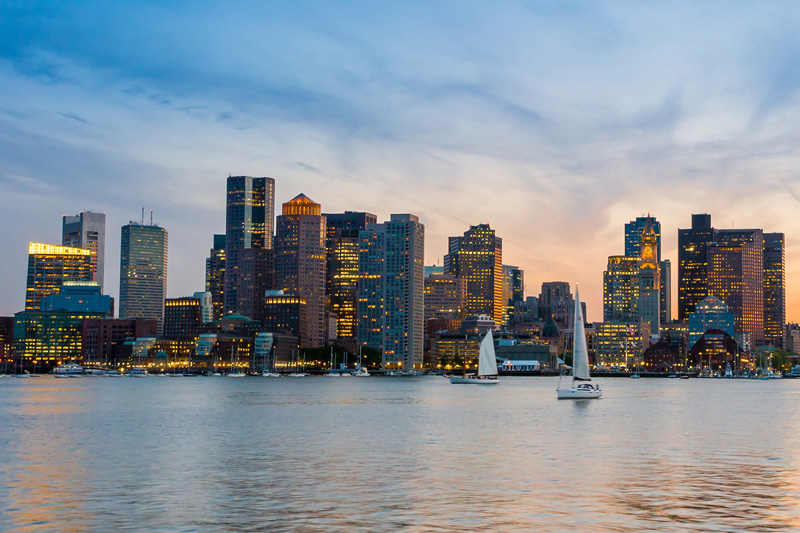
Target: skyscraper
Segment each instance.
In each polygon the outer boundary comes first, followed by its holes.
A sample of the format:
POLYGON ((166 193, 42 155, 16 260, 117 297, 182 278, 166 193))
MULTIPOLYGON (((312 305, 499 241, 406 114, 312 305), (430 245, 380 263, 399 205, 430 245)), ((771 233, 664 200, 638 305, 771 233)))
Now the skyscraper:
POLYGON ((656 235, 652 218, 648 217, 640 237, 640 258, 638 264, 636 295, 636 316, 642 321, 649 324, 649 331, 651 335, 658 335, 661 317, 660 308, 661 292, 661 278, 659 270, 658 251, 658 236, 656 235))
MULTIPOLYGON (((224 314, 243 311, 238 309, 240 278, 259 279, 255 272, 241 272, 239 265, 239 250, 260 249, 272 250, 275 212, 274 203, 274 194, 275 182, 273 178, 267 177, 229 176, 227 180, 226 215, 225 268, 223 295, 224 314)), ((251 261, 252 253, 248 258, 248 264, 256 266, 260 272, 265 268, 272 268, 272 264, 265 265, 251 261)), ((257 289, 251 286, 247 291, 251 293, 257 289)), ((270 260, 269 254, 264 254, 263 259, 270 260)))
POLYGON ((764 260, 763 233, 760 229, 746 229, 744 230, 717 230, 717 241, 707 245, 707 267, 708 277, 707 285, 708 293, 722 300, 733 314, 736 332, 745 332, 750 334, 751 341, 756 345, 764 343, 764 278, 763 274, 764 260))
POLYGON ((467 279, 467 289, 465 309, 465 315, 486 315, 494 319, 496 324, 502 324, 505 305, 503 297, 502 239, 497 237, 487 223, 473 226, 460 237, 449 237, 449 252, 444 258, 444 273, 467 279))
POLYGON ((93 281, 94 275, 94 269, 92 261, 94 253, 87 249, 30 242, 29 247, 25 311, 40 311, 41 300, 47 295, 60 293, 63 282, 68 281, 93 281))
POLYGON ((147 225, 131 222, 121 228, 120 289, 119 315, 120 319, 134 319, 141 318, 158 320, 159 332, 163 331, 163 318, 167 279, 168 237, 166 229, 155 225, 147 225))
POLYGON ((289 295, 293 295, 305 300, 307 327, 301 327, 301 331, 306 331, 306 337, 299 339, 303 347, 316 347, 325 345, 325 239, 326 219, 321 213, 321 205, 301 194, 282 206, 282 215, 277 216, 275 246, 275 261, 276 287, 289 295))
POLYGON ((422 364, 424 327, 424 287, 423 283, 424 239, 424 228, 417 216, 409 214, 393 214, 389 221, 379 224, 370 224, 360 235, 360 276, 358 290, 358 339, 359 343, 380 350, 384 369, 401 368, 407 371, 420 368, 422 364))
POLYGON ((336 337, 340 339, 354 339, 357 335, 357 311, 359 264, 359 233, 369 224, 377 224, 377 217, 369 212, 349 212, 323 215, 326 221, 326 293, 331 311, 337 316, 337 326, 336 337))
POLYGON ((670 260, 666 259, 660 262, 661 289, 660 294, 660 303, 661 323, 666 324, 672 322, 671 306, 672 302, 671 281, 671 264, 670 260))
POLYGON ((508 324, 509 318, 513 313, 516 306, 524 301, 524 273, 518 266, 503 265, 503 300, 505 308, 504 311, 504 323, 508 324))
POLYGON ((607 268, 603 276, 603 322, 630 320, 636 315, 636 289, 638 282, 637 277, 639 270, 639 258, 626 256, 609 256, 607 268))
POLYGON ((641 253, 640 244, 642 234, 649 220, 652 225, 653 232, 655 232, 657 249, 656 251, 657 257, 657 262, 661 261, 661 223, 649 215, 647 216, 638 217, 634 220, 625 224, 625 256, 632 257, 639 257, 641 253))
POLYGON ((73 216, 64 215, 62 221, 62 245, 87 249, 92 251, 93 281, 98 282, 102 291, 104 284, 105 225, 106 219, 105 213, 96 213, 88 211, 83 211, 77 215, 73 216))
MULTIPOLYGON (((541 291, 539 297, 539 319, 545 321, 552 316, 557 320, 562 319, 566 319, 561 321, 569 322, 571 316, 570 312, 573 308, 572 302, 573 300, 570 290, 570 285, 568 282, 555 281, 551 282, 542 282, 541 291)), ((584 317, 586 316, 584 311, 584 317)))
POLYGON ((224 303, 224 295, 226 250, 226 235, 222 234, 216 234, 213 238, 213 247, 210 251, 209 256, 206 260, 206 291, 211 294, 213 311, 213 320, 220 320, 223 315, 224 303))
POLYGON ((711 225, 711 216, 707 214, 692 214, 692 229, 678 229, 678 319, 685 322, 688 318, 688 313, 694 312, 696 305, 708 295, 708 275, 707 250, 708 244, 715 241, 717 232, 711 225))
POLYGON ((764 286, 764 340, 766 344, 779 348, 784 348, 785 344, 784 337, 786 318, 785 256, 785 238, 783 233, 764 233, 764 264, 763 268, 764 286))

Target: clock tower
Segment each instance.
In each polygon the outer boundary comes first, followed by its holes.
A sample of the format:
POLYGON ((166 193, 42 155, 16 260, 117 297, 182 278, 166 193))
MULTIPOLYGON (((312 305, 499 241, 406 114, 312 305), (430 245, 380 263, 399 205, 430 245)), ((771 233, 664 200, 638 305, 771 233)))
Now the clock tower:
POLYGON ((635 283, 636 313, 641 321, 649 323, 651 335, 658 335, 660 323, 660 269, 658 259, 658 238, 653 226, 653 218, 648 214, 640 239, 640 255, 635 283))

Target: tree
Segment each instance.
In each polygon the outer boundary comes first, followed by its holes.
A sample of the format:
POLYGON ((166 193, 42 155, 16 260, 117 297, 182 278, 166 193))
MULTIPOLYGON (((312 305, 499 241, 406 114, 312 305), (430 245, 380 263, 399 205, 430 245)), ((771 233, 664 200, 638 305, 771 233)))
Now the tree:
POLYGON ((790 353, 784 350, 779 349, 772 352, 772 367, 778 369, 789 370, 789 359, 790 353))

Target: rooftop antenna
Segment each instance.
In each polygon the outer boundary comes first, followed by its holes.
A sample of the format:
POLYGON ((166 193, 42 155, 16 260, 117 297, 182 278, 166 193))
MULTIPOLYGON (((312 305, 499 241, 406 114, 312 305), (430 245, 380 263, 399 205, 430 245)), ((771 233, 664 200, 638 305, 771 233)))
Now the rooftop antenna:
POLYGON ((153 223, 153 209, 150 209, 150 224, 152 227, 153 223))
POLYGON ((143 225, 144 221, 144 211, 145 209, 143 205, 142 210, 141 221, 141 225, 143 225))

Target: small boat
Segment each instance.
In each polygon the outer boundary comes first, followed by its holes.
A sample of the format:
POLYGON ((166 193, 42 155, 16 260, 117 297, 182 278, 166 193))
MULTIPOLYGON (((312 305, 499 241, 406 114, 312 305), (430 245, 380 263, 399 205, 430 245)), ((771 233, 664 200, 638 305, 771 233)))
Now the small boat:
POLYGON ((491 330, 486 333, 480 345, 479 360, 478 370, 477 374, 466 374, 463 376, 453 376, 449 378, 451 384, 468 384, 493 385, 499 383, 498 377, 497 364, 494 347, 494 342, 491 330))
POLYGON ((633 379, 640 379, 641 376, 637 373, 633 373, 635 374, 631 374, 630 378, 633 379))
POLYGON ((103 375, 103 377, 122 377, 122 375, 119 371, 115 370, 107 370, 103 375))
POLYGON ((298 378, 305 377, 308 375, 307 374, 299 372, 293 372, 289 374, 288 373, 288 377, 293 378, 298 378))
POLYGON ((83 376, 84 372, 84 368, 78 364, 72 363, 67 363, 59 366, 53 370, 53 374, 57 377, 70 377, 75 376, 79 377, 83 376))
POLYGON ((733 378, 733 373, 731 369, 730 363, 726 363, 726 367, 724 377, 727 378, 733 378))
MULTIPOLYGON (((24 373, 16 374, 13 376, 16 378, 30 378, 33 376, 27 372, 22 372, 24 373)), ((55 377, 72 377, 69 375, 58 375, 55 377)))
POLYGON ((280 373, 268 371, 263 371, 261 375, 264 377, 279 378, 283 376, 280 373))
POLYGON ((239 378, 246 377, 246 374, 238 370, 233 370, 227 374, 227 377, 234 378, 239 378))
POLYGON ((573 359, 572 382, 571 386, 562 388, 559 383, 557 394, 557 399, 598 399, 602 397, 603 393, 598 386, 592 385, 589 371, 588 354, 582 309, 578 291, 576 287, 574 320, 573 359))
POLYGON ((331 371, 329 373, 325 374, 325 377, 341 377, 341 375, 339 372, 331 371))
POLYGON ((134 367, 129 371, 127 375, 131 377, 138 378, 145 378, 151 375, 145 368, 139 367, 134 367))
POLYGON ((362 367, 352 373, 353 376, 358 377, 366 377, 370 376, 370 374, 365 367, 362 367))

